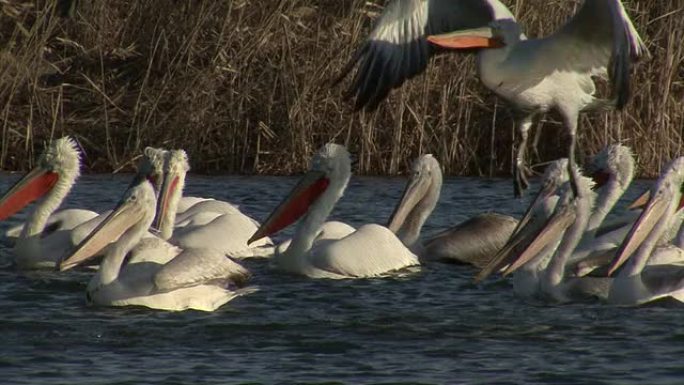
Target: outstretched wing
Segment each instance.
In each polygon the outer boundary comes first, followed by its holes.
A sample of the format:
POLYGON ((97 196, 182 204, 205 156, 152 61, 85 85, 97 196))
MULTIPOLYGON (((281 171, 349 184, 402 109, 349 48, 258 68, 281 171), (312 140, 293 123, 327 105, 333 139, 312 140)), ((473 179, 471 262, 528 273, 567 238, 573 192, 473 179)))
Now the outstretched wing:
POLYGON ((552 56, 561 68, 582 72, 590 72, 595 73, 608 69, 613 96, 616 100, 617 107, 622 108, 630 98, 629 77, 630 65, 632 61, 648 53, 645 45, 633 25, 620 0, 585 0, 583 5, 573 18, 558 31, 547 39, 556 49, 552 56))
POLYGON ((404 81, 424 71, 430 58, 434 51, 426 40, 426 36, 464 29, 481 27, 496 19, 514 18, 509 9, 497 0, 395 0, 388 4, 368 38, 357 50, 348 63, 343 69, 335 83, 341 81, 353 68, 357 68, 354 78, 345 96, 347 98, 356 97, 355 108, 360 109, 365 107, 369 110, 375 109, 391 90, 402 85, 404 81))

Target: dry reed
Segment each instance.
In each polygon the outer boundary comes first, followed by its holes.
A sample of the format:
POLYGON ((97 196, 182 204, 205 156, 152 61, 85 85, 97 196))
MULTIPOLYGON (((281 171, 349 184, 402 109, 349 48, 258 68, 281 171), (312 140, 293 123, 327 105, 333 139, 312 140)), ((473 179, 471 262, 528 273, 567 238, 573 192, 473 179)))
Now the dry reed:
MULTIPOLYGON (((359 173, 394 174, 405 170, 409 161, 420 153, 431 152, 439 158, 448 174, 508 175, 510 167, 512 124, 506 105, 481 86, 475 76, 472 56, 437 56, 426 73, 397 90, 374 113, 353 113, 350 103, 341 100, 342 87, 331 89, 329 84, 382 10, 382 1, 300 0, 237 0, 202 2, 183 0, 171 2, 118 0, 103 2, 79 2, 70 17, 59 17, 53 1, 0 1, 0 110, 2 126, 0 153, 0 169, 21 169, 29 166, 45 140, 66 134, 75 135, 85 150, 87 168, 98 171, 127 169, 145 145, 186 148, 196 172, 287 173, 300 171, 315 148, 330 139, 347 145, 357 156, 359 173)), ((631 0, 624 3, 653 55, 634 67, 634 96, 625 111, 582 117, 579 148, 588 155, 609 142, 622 141, 632 146, 639 157, 642 176, 654 176, 665 161, 684 152, 684 4, 679 0, 631 0)), ((530 36, 544 36, 562 24, 578 5, 579 1, 507 0, 530 36)), ((566 140, 552 114, 539 123, 536 139, 540 144, 534 161, 554 159, 565 153, 566 140)))

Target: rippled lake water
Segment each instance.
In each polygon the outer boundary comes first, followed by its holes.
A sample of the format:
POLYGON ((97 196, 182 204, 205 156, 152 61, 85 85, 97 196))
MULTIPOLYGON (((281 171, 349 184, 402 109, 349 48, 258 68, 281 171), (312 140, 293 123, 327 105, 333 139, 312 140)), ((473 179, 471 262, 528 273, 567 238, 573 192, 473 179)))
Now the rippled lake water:
MULTIPOLYGON (((0 361, 0 384, 127 384, 326 383, 460 383, 647 384, 684 382, 684 312, 681 306, 662 304, 639 308, 620 308, 597 303, 558 305, 523 301, 514 296, 509 280, 493 278, 478 286, 470 283, 474 271, 468 267, 435 263, 423 266, 420 272, 401 278, 354 280, 315 280, 273 272, 264 261, 246 262, 260 291, 234 300, 213 313, 190 311, 173 313, 139 308, 95 308, 85 306, 84 291, 90 274, 81 272, 55 273, 20 273, 9 267, 11 250, 0 248, 0 361)), ((424 230, 428 234, 461 221, 477 213, 491 210, 520 216, 528 202, 512 199, 510 180, 451 178, 445 180, 441 201, 424 230)), ((191 195, 210 196, 238 203, 246 212, 263 221, 297 179, 281 177, 190 177, 186 191, 191 195)), ((355 225, 371 222, 385 223, 402 191, 404 179, 354 178, 332 216, 355 225)), ((83 176, 69 197, 66 206, 103 210, 112 207, 130 180, 128 175, 83 176)), ((4 191, 19 175, 0 174, 0 189, 4 191)), ((645 181, 630 190, 627 197, 633 197, 647 185, 645 181)), ((23 218, 23 214, 0 225, 0 231, 23 218)))

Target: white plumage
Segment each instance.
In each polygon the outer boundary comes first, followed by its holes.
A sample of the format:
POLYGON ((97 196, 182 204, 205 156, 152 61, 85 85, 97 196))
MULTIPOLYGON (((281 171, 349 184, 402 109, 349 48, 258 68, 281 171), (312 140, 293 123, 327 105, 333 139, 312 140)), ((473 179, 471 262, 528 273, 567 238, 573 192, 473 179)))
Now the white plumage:
POLYGON ((89 302, 105 306, 123 306, 134 305, 166 310, 180 310, 191 309, 212 311, 239 295, 247 293, 251 290, 234 290, 236 285, 242 284, 250 275, 245 269, 218 251, 211 249, 181 249, 158 239, 141 240, 154 218, 156 202, 153 187, 147 180, 140 179, 129 190, 113 213, 60 263, 60 270, 66 270, 81 263, 90 258, 107 243, 116 239, 107 251, 98 271, 88 284, 87 295, 89 302))
POLYGON ((295 234, 286 249, 280 247, 273 258, 273 264, 281 270, 314 278, 357 278, 381 276, 394 271, 419 264, 417 257, 387 228, 373 224, 365 225, 341 238, 349 230, 346 226, 334 225, 328 235, 319 236, 326 219, 343 193, 351 175, 351 163, 348 151, 341 145, 327 144, 317 152, 312 161, 311 169, 300 181, 290 194, 262 225, 249 241, 253 241, 274 233, 302 217, 299 223, 295 234))
POLYGON ((555 108, 560 113, 570 135, 569 160, 571 179, 575 178, 575 141, 579 114, 584 111, 623 107, 629 99, 629 73, 631 61, 645 54, 646 48, 619 0, 587 0, 573 17, 553 35, 539 39, 527 39, 511 12, 498 0, 396 0, 388 4, 369 36, 341 72, 338 82, 358 65, 356 74, 347 92, 347 96, 356 98, 356 107, 373 109, 384 99, 391 89, 400 86, 406 80, 425 70, 429 59, 435 51, 428 41, 444 48, 481 48, 478 58, 478 75, 486 86, 511 104, 516 113, 519 138, 515 169, 517 196, 528 186, 523 168, 528 131, 536 116, 555 108), (595 98, 595 86, 592 79, 594 75, 608 76, 611 84, 611 100, 595 98))

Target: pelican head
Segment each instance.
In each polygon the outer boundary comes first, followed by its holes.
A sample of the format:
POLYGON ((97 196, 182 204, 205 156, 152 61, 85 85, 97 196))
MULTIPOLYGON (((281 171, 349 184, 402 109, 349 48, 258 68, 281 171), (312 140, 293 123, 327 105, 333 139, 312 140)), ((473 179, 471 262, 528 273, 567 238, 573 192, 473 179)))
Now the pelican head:
POLYGON ((612 181, 616 181, 622 190, 626 190, 633 179, 635 164, 633 153, 629 147, 619 144, 613 144, 606 147, 594 156, 589 164, 586 168, 587 174, 593 178, 596 184, 595 187, 598 188, 612 181))
POLYGON ((182 149, 166 151, 166 158, 163 173, 164 176, 157 202, 156 217, 154 222, 154 226, 161 231, 161 235, 163 239, 169 239, 172 234, 174 223, 173 217, 175 217, 176 209, 181 197, 185 182, 186 175, 190 168, 188 158, 186 152, 182 149))
POLYGON ((396 234, 409 247, 416 242, 422 225, 437 204, 442 184, 442 174, 439 163, 430 153, 420 157, 413 163, 411 176, 408 181, 403 194, 399 202, 389 220, 388 228, 396 234))
POLYGON ((143 152, 143 154, 138 164, 138 174, 144 175, 152 184, 156 191, 159 192, 163 181, 165 163, 168 151, 162 148, 146 147, 143 152))
MULTIPOLYGON (((128 189, 115 209, 78 245, 66 256, 59 262, 59 270, 63 271, 74 267, 93 257, 112 241, 123 239, 127 245, 137 243, 150 226, 154 217, 154 208, 156 204, 155 192, 151 183, 146 178, 136 178, 135 183, 128 189)), ((126 247, 120 245, 116 247, 126 247)))
POLYGON ((285 199, 273 212, 249 240, 248 244, 277 232, 286 227, 305 215, 323 213, 327 216, 333 206, 342 195, 351 175, 351 161, 349 153, 344 146, 332 143, 328 143, 318 150, 311 161, 310 170, 300 180, 285 199), (309 210, 313 206, 320 206, 320 210, 309 210), (324 194, 328 191, 334 192, 334 194, 324 194))
POLYGON ((652 189, 648 202, 621 245, 610 266, 608 274, 610 276, 628 260, 652 232, 657 238, 666 229, 675 212, 684 207, 684 157, 679 157, 670 163, 652 189))
POLYGON ((63 137, 51 142, 38 159, 36 167, 25 175, 6 192, 0 199, 0 220, 10 217, 32 202, 52 191, 60 198, 50 203, 55 206, 49 208, 49 212, 54 211, 80 174, 80 154, 76 142, 69 137, 63 137))
POLYGON ((542 208, 544 201, 552 196, 569 180, 568 167, 568 162, 567 158, 560 158, 548 164, 543 175, 540 189, 520 221, 514 234, 528 223, 534 213, 535 210, 542 208))
POLYGON ((344 182, 346 184, 351 173, 351 158, 347 149, 341 145, 333 143, 328 143, 319 149, 312 159, 310 167, 310 171, 324 173, 331 182, 336 181, 344 182))

